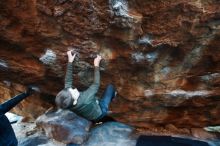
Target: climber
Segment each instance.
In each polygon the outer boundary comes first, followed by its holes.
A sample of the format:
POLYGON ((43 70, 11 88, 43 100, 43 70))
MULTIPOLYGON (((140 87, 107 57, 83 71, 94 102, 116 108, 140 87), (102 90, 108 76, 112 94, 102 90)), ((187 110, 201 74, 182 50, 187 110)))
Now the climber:
POLYGON ((26 91, 26 92, 20 94, 14 97, 2 104, 0 104, 0 146, 17 146, 18 144, 18 142, 16 138, 15 134, 11 125, 8 119, 5 115, 5 113, 6 113, 14 107, 20 102, 27 97, 31 95, 35 92, 34 87, 30 86, 29 86, 26 91))
POLYGON ((111 101, 116 95, 116 91, 113 85, 111 84, 108 85, 104 93, 103 98, 98 100, 99 99, 95 96, 98 91, 100 84, 100 70, 99 66, 102 58, 99 54, 94 60, 94 80, 91 86, 86 90, 82 92, 79 92, 77 88, 72 88, 72 63, 77 55, 72 52, 73 51, 68 51, 67 53, 68 59, 67 70, 65 80, 65 88, 58 93, 55 100, 56 104, 59 108, 65 109, 69 109, 75 113, 93 122, 95 122, 99 121, 107 115, 109 107, 109 105, 111 101))

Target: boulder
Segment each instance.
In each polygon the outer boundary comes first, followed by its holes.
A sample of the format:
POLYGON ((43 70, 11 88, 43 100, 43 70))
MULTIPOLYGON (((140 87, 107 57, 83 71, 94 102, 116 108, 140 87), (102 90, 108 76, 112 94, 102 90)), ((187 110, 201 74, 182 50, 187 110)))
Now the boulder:
POLYGON ((36 123, 32 122, 18 122, 14 124, 12 124, 12 125, 18 141, 18 146, 65 146, 65 144, 54 140, 54 139, 47 137, 42 129, 40 129, 36 127, 36 123))
POLYGON ((132 132, 134 129, 134 128, 124 124, 117 122, 106 122, 108 123, 104 123, 90 130, 91 134, 87 142, 81 145, 84 146, 98 146, 96 145, 105 146, 135 146, 136 144, 136 139, 131 137, 132 132))
POLYGON ((83 118, 78 116, 74 113, 70 111, 66 110, 58 110, 56 111, 50 111, 41 116, 37 118, 36 123, 39 127, 43 128, 46 134, 49 138, 52 138, 60 142, 67 144, 72 143, 79 144, 83 143, 87 139, 89 135, 89 131, 91 124, 92 123, 83 118))

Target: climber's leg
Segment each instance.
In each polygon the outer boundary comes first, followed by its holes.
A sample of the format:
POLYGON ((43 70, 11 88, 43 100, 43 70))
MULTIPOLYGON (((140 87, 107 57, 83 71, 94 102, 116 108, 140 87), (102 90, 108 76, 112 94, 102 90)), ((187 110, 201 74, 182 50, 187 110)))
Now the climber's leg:
MULTIPOLYGON (((115 87, 111 84, 109 84, 105 90, 104 94, 103 95, 102 99, 99 100, 99 104, 102 111, 102 115, 97 119, 92 122, 96 123, 99 122, 103 122, 103 120, 106 121, 109 121, 109 117, 107 116, 109 107, 109 105, 112 99, 116 96, 116 92, 115 87), (107 117, 107 120, 106 119, 107 117)), ((111 121, 113 121, 112 118, 111 121)))
POLYGON ((102 110, 104 114, 105 113, 106 116, 109 108, 110 103, 115 96, 116 92, 115 87, 111 84, 109 84, 106 89, 102 98, 99 103, 102 110))

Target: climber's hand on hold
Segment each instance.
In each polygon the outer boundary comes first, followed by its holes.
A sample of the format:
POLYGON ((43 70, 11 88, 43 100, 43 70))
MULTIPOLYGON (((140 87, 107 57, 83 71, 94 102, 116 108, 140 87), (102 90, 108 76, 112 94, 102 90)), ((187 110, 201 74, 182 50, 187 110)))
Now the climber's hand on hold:
POLYGON ((94 60, 94 65, 95 67, 99 67, 100 62, 102 59, 103 58, 99 55, 97 55, 97 56, 94 60))
POLYGON ((73 55, 73 50, 69 50, 71 51, 67 51, 68 61, 69 62, 73 63, 72 62, 74 61, 76 54, 75 52, 73 55))
POLYGON ((31 85, 29 85, 26 90, 26 94, 31 95, 37 92, 40 92, 40 89, 38 87, 31 85))

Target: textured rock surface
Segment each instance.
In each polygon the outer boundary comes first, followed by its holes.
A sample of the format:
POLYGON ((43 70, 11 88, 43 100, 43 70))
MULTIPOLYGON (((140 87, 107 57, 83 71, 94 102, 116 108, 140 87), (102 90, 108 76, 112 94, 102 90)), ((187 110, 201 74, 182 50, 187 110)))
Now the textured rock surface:
POLYGON ((134 129, 134 128, 124 124, 116 122, 107 122, 109 123, 105 123, 94 128, 90 131, 91 133, 91 134, 87 142, 84 143, 83 146, 95 146, 99 145, 112 146, 135 146, 136 144, 136 139, 132 138, 131 135, 131 134, 134 129))
POLYGON ((16 136, 18 140, 18 146, 52 146, 66 146, 66 144, 58 142, 53 139, 48 138, 45 134, 41 129, 37 129, 35 123, 20 122, 12 125, 15 132, 16 136))
MULTIPOLYGON (((0 2, 0 80, 26 85, 32 83, 38 84, 42 92, 52 96, 41 97, 43 103, 53 104, 54 95, 63 87, 63 78, 65 73, 66 61, 65 53, 68 49, 75 48, 79 55, 79 59, 74 65, 74 83, 78 88, 83 89, 91 83, 92 75, 92 61, 96 53, 101 53, 106 60, 102 63, 102 77, 101 90, 103 91, 106 84, 111 82, 115 84, 119 92, 119 98, 112 104, 111 109, 116 120, 138 127, 149 129, 155 127, 172 124, 178 127, 201 127, 220 124, 220 45, 220 4, 219 0, 180 0, 176 1, 170 0, 160 0, 156 1, 150 0, 72 0, 9 0, 0 2)), ((28 101, 23 108, 27 108, 32 101, 28 101)), ((40 112, 29 111, 30 114, 40 114, 40 112)), ((33 105, 34 109, 42 108, 33 105)))
POLYGON ((56 111, 50 111, 36 119, 37 125, 44 129, 45 132, 47 136, 63 143, 68 144, 70 143, 81 144, 86 140, 88 139, 90 126, 91 126, 91 122, 88 121, 67 110, 63 111, 64 110, 60 110, 56 111))
MULTIPOLYGON (((105 123, 96 127, 91 129, 91 136, 88 140, 88 141, 81 145, 82 146, 86 144, 88 145, 89 144, 94 145, 96 146, 101 144, 99 143, 104 143, 107 145, 105 146, 110 146, 114 144, 114 146, 119 146, 123 144, 130 145, 135 145, 136 141, 136 140, 138 136, 134 134, 131 134, 134 128, 131 127, 121 123, 115 122, 111 122, 109 123, 105 123), (100 134, 105 134, 102 136, 106 136, 108 137, 104 137, 100 136, 100 134)), ((66 144, 61 143, 47 137, 46 136, 44 132, 36 127, 35 123, 28 123, 18 122, 20 123, 13 124, 13 128, 15 131, 17 138, 18 138, 19 146, 40 146, 38 145, 45 146, 66 146, 66 144)), ((219 140, 208 140, 210 141, 205 141, 207 142, 212 146, 219 146, 220 142, 219 140)), ((67 146, 80 146, 75 144, 71 144, 67 146)), ((194 138, 190 137, 184 137, 188 139, 192 139, 194 138)), ((198 139, 194 139, 195 140, 200 140, 198 139)))

